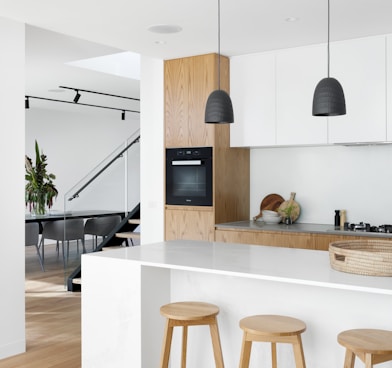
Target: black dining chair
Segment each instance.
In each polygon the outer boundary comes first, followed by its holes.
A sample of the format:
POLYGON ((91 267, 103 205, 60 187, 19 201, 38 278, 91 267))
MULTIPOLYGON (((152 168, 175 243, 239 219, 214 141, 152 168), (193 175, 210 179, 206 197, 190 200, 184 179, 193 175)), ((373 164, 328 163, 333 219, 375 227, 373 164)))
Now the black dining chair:
POLYGON ((97 217, 88 219, 85 224, 84 229, 84 235, 93 235, 93 250, 97 249, 98 243, 98 237, 102 237, 103 241, 107 236, 121 221, 121 215, 111 215, 109 216, 97 217))
POLYGON ((81 240, 83 248, 83 253, 86 253, 85 245, 84 232, 84 219, 67 219, 63 220, 48 221, 44 223, 42 233, 40 246, 41 250, 42 259, 44 262, 44 244, 46 239, 56 240, 57 245, 57 249, 59 249, 59 245, 61 241, 64 264, 66 259, 64 249, 64 242, 67 241, 67 260, 69 256, 69 242, 73 240, 77 241, 81 240))
POLYGON ((40 253, 38 243, 39 245, 39 224, 36 222, 28 222, 30 223, 25 223, 25 246, 35 246, 41 267, 42 271, 45 271, 43 263, 43 260, 40 253))

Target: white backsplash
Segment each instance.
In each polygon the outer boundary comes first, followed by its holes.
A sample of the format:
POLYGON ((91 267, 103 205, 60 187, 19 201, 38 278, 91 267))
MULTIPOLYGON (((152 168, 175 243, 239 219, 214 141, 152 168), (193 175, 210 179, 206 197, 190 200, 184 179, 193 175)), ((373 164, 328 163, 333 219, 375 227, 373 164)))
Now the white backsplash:
POLYGON ((291 192, 296 192, 296 201, 301 205, 301 214, 297 222, 306 223, 313 223, 334 224, 334 209, 346 209, 348 222, 358 222, 363 221, 374 225, 387 224, 392 224, 392 145, 373 145, 371 146, 348 146, 267 148, 251 149, 250 206, 250 218, 260 213, 260 203, 265 196, 271 193, 280 194, 284 199, 289 199, 291 192))

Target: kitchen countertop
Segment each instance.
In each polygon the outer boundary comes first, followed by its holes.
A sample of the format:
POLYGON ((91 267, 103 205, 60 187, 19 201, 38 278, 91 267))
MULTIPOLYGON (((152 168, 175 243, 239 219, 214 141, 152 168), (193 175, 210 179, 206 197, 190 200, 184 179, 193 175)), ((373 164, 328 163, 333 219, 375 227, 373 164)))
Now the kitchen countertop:
POLYGON ((192 271, 206 272, 231 276, 249 277, 250 278, 330 288, 360 291, 374 293, 392 295, 392 278, 386 277, 374 277, 358 275, 336 271, 331 268, 328 253, 310 250, 230 243, 184 240, 174 240, 159 243, 127 248, 111 252, 96 252, 83 257, 95 257, 114 258, 137 262, 143 265, 149 266, 192 271))
POLYGON ((278 232, 307 233, 314 233, 326 235, 335 235, 372 237, 372 238, 376 237, 383 238, 392 239, 392 233, 380 233, 356 231, 348 231, 340 230, 340 228, 333 225, 319 224, 295 223, 291 225, 287 225, 282 223, 278 224, 267 224, 262 221, 247 220, 249 221, 241 221, 216 224, 215 227, 218 230, 236 230, 240 231, 242 230, 255 231, 278 232))

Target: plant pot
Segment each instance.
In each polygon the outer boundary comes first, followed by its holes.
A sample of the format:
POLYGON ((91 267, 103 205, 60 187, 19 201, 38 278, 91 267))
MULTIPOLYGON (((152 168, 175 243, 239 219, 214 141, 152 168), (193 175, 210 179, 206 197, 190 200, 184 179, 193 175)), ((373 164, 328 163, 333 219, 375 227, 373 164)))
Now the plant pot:
POLYGON ((48 214, 48 208, 45 203, 39 202, 32 202, 28 204, 31 216, 43 216, 47 214, 48 214))

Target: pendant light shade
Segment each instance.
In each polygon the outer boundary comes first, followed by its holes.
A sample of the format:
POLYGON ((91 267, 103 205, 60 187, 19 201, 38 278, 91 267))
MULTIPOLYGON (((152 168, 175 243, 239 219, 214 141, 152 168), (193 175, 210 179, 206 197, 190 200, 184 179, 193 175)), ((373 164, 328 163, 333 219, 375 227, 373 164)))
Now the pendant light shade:
POLYGON ((220 0, 218 0, 218 89, 213 91, 209 96, 206 104, 205 115, 205 123, 223 124, 228 123, 234 123, 234 117, 232 103, 230 97, 227 92, 220 89, 220 23, 220 0))
POLYGON ((327 50, 328 58, 327 62, 328 66, 328 76, 320 81, 317 85, 314 92, 313 100, 312 115, 315 116, 331 116, 346 115, 346 107, 343 89, 339 81, 334 78, 330 77, 330 0, 328 0, 328 35, 327 50))
POLYGON ((221 90, 214 90, 210 95, 207 101, 205 113, 205 123, 233 123, 234 120, 232 103, 229 95, 225 91, 221 90))
POLYGON ((345 97, 344 94, 343 89, 339 81, 332 77, 328 77, 321 80, 317 85, 314 94, 313 101, 313 105, 312 112, 313 116, 332 116, 345 115, 346 113, 345 97))

